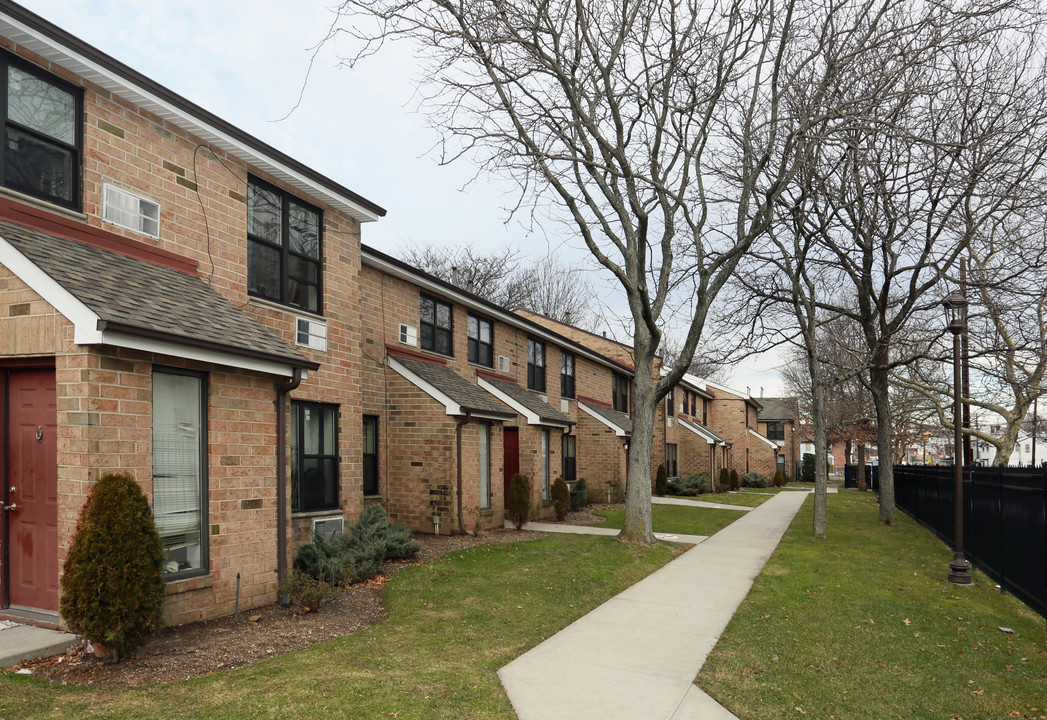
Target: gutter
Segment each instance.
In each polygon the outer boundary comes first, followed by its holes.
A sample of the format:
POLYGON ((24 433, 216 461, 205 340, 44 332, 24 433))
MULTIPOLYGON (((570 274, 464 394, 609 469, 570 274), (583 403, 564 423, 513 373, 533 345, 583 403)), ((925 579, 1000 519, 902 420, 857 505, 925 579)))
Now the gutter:
POLYGON ((283 583, 287 578, 287 505, 286 478, 287 450, 287 402, 289 393, 298 388, 302 381, 302 370, 296 366, 292 379, 276 383, 277 396, 275 402, 277 410, 277 474, 277 577, 278 583, 283 583))

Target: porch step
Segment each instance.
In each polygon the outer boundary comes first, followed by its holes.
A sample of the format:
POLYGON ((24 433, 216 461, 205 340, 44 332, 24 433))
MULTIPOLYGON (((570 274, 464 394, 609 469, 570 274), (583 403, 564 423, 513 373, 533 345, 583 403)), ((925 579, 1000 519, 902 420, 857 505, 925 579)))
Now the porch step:
POLYGON ((8 667, 16 665, 27 660, 50 657, 60 654, 79 641, 79 637, 74 634, 25 625, 19 625, 0 630, 0 667, 8 667))

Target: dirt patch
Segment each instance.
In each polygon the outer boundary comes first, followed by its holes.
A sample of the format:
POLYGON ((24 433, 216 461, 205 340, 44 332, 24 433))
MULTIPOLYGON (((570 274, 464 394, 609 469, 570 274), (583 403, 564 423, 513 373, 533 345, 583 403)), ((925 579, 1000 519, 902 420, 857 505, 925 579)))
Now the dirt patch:
POLYGON ((403 569, 431 561, 458 549, 487 544, 514 543, 542 537, 544 533, 508 530, 487 532, 479 537, 415 535, 422 548, 412 559, 384 563, 381 573, 367 582, 348 587, 336 600, 313 613, 299 614, 293 609, 274 604, 242 612, 238 623, 233 616, 207 621, 165 628, 133 656, 117 664, 107 664, 84 654, 84 642, 60 656, 21 665, 36 676, 65 684, 100 686, 122 686, 161 683, 193 678, 243 666, 354 633, 384 620, 386 616, 380 590, 391 576, 403 569))

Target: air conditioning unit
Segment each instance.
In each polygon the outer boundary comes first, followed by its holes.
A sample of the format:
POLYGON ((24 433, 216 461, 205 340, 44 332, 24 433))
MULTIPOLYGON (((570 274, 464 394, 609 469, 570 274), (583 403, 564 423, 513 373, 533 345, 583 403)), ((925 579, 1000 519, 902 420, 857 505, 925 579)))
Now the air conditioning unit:
POLYGON ((153 238, 159 238, 160 206, 157 202, 146 199, 128 191, 108 183, 103 183, 103 221, 140 233, 153 238))
POLYGON ((319 518, 313 520, 313 535, 319 535, 326 540, 330 540, 344 532, 344 518, 338 515, 337 517, 319 518))
POLYGON ((323 351, 327 351, 327 324, 323 321, 302 317, 296 317, 296 345, 306 347, 314 350, 323 351))
POLYGON ((667 427, 671 428, 673 423, 673 418, 671 417, 667 417, 666 419, 667 423, 667 427))
POLYGON ((561 399, 560 404, 560 408, 562 413, 568 413, 570 409, 570 404, 568 399, 561 399))
POLYGON ((417 328, 401 323, 399 326, 399 343, 415 347, 417 346, 417 328))
POLYGON ((499 372, 506 373, 511 372, 511 362, 509 357, 502 355, 498 355, 498 368, 499 372))

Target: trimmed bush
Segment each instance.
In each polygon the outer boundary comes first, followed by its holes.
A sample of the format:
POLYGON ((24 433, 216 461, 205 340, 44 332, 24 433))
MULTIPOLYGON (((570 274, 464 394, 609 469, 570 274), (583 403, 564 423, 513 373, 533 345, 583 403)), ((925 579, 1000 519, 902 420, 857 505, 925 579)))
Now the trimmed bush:
POLYGON ((768 488, 768 480, 766 476, 756 471, 746 474, 742 479, 742 486, 749 488, 768 488))
POLYGON ((517 473, 512 478, 506 500, 506 512, 511 522, 513 522, 517 530, 522 529, 523 524, 529 520, 531 509, 531 483, 527 476, 517 473))
POLYGON ((135 479, 128 473, 106 473, 94 484, 80 515, 62 574, 60 612, 70 629, 84 636, 94 644, 103 644, 109 652, 107 659, 113 663, 142 645, 161 626, 165 592, 162 572, 164 554, 162 542, 157 532, 149 503, 135 479))
POLYGON ((657 469, 655 481, 655 494, 658 496, 665 496, 667 489, 667 481, 666 470, 664 464, 660 464, 657 469))
POLYGON ((811 483, 815 482, 815 455, 810 453, 805 453, 802 458, 801 471, 801 481, 811 483))
POLYGON ((571 502, 570 490, 562 477, 557 477, 553 483, 551 489, 551 497, 557 519, 562 521, 570 510, 571 502))
POLYGON ((291 602, 297 606, 303 614, 313 612, 339 596, 340 592, 336 587, 313 577, 295 568, 292 573, 290 578, 278 586, 278 594, 287 595, 291 602))
POLYGON ((571 510, 576 512, 583 509, 588 504, 587 488, 585 478, 579 478, 571 491, 570 500, 571 506, 571 510))
POLYGON ((674 496, 692 497, 704 493, 710 492, 710 484, 708 478, 705 474, 696 474, 696 475, 674 478, 668 481, 667 486, 667 493, 674 496))
POLYGON ((785 476, 783 471, 779 469, 775 471, 773 479, 773 483, 775 487, 781 487, 785 485, 785 476))
POLYGON ((735 469, 730 469, 729 482, 730 490, 734 491, 739 489, 740 485, 739 472, 735 469))
POLYGON ((730 486, 730 471, 726 468, 722 468, 720 472, 717 491, 725 492, 731 489, 730 486))

